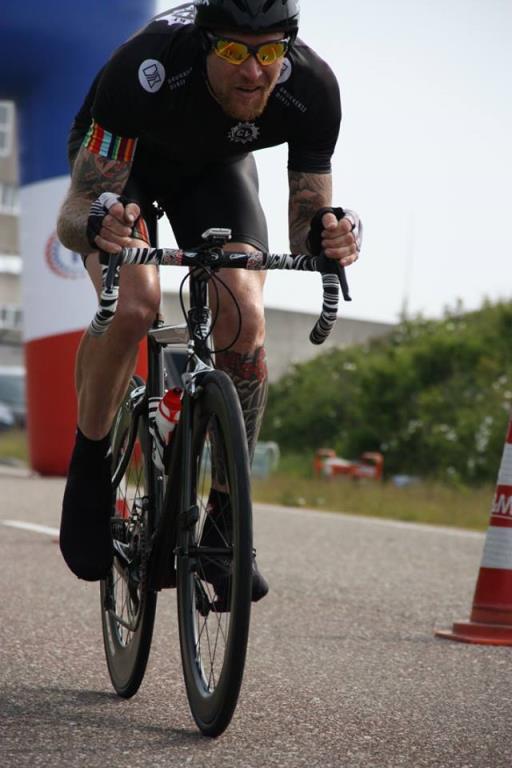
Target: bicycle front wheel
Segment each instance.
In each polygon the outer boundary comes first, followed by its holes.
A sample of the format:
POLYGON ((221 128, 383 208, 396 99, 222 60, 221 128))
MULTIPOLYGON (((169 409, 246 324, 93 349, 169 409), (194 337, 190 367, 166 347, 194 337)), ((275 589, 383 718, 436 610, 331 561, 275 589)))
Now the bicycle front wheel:
POLYGON ((114 509, 111 521, 114 546, 114 558, 110 573, 101 584, 102 627, 107 664, 113 687, 120 696, 128 698, 136 693, 143 679, 150 650, 156 606, 156 593, 149 590, 147 575, 152 522, 148 469, 151 461, 146 418, 142 413, 138 419, 134 413, 134 402, 132 395, 137 388, 142 389, 143 381, 135 376, 131 381, 127 395, 117 414, 111 434, 113 483, 115 491, 114 509))
POLYGON ((184 485, 178 538, 177 561, 178 613, 183 669, 190 708, 197 725, 205 735, 216 736, 223 732, 231 720, 239 696, 245 661, 250 619, 252 566, 252 519, 250 493, 249 464, 246 435, 238 395, 229 377, 221 371, 211 371, 201 381, 201 395, 191 403, 191 452, 184 454, 186 463, 182 478, 184 485))

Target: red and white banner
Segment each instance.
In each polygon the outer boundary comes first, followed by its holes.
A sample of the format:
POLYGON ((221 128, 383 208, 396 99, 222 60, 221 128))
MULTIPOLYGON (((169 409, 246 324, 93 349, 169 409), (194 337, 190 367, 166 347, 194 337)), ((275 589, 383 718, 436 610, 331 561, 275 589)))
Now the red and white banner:
POLYGON ((21 191, 21 249, 23 260, 23 282, 24 338, 26 342, 83 329, 91 320, 96 307, 96 296, 79 254, 73 253, 59 243, 56 233, 56 222, 59 210, 69 185, 69 177, 61 177, 25 186, 21 191))
POLYGON ((76 408, 74 378, 74 364, 76 352, 84 329, 90 321, 96 307, 96 295, 78 254, 72 253, 61 245, 56 236, 56 220, 69 184, 68 176, 27 185, 21 189, 21 248, 23 268, 22 292, 23 296, 25 356, 27 375, 28 426, 31 467, 42 474, 62 475, 66 473, 76 426, 76 408))

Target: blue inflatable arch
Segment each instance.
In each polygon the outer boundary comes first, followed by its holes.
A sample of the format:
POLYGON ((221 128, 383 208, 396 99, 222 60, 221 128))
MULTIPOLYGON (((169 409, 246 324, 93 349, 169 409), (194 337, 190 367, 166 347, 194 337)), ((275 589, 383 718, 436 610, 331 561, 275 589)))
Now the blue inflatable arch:
POLYGON ((19 130, 21 198, 21 247, 23 263, 23 287, 25 324, 25 354, 27 371, 28 421, 31 462, 34 469, 44 474, 65 474, 76 422, 73 377, 74 355, 85 324, 81 320, 72 328, 59 328, 54 316, 59 311, 71 313, 77 305, 86 304, 85 318, 93 298, 75 255, 65 251, 55 238, 55 218, 68 182, 66 143, 69 129, 94 76, 115 49, 148 21, 155 12, 153 0, 52 0, 40 3, 35 0, 2 0, 0 15, 0 100, 11 100, 16 103, 19 130))

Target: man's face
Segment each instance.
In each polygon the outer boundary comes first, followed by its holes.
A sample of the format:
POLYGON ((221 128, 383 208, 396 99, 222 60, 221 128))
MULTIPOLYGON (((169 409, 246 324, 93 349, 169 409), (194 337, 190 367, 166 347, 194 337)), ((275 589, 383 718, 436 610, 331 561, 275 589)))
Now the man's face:
MULTIPOLYGON (((225 113, 231 117, 244 121, 252 121, 262 114, 280 75, 284 57, 277 59, 274 63, 263 67, 252 54, 246 61, 239 65, 232 64, 218 57, 212 50, 207 57, 207 73, 210 86, 215 96, 225 113)), ((263 43, 283 39, 284 33, 270 33, 263 35, 252 35, 240 33, 231 33, 217 32, 217 36, 227 39, 233 39, 253 46, 257 46, 263 43)))

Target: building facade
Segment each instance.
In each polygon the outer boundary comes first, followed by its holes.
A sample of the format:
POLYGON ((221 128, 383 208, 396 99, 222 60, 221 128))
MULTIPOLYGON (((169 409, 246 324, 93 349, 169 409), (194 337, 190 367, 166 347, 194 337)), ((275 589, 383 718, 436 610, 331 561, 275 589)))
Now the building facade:
POLYGON ((0 365, 16 365, 21 363, 22 355, 21 343, 22 325, 21 291, 20 284, 21 265, 18 224, 19 210, 17 152, 15 108, 12 102, 0 101, 0 365))

